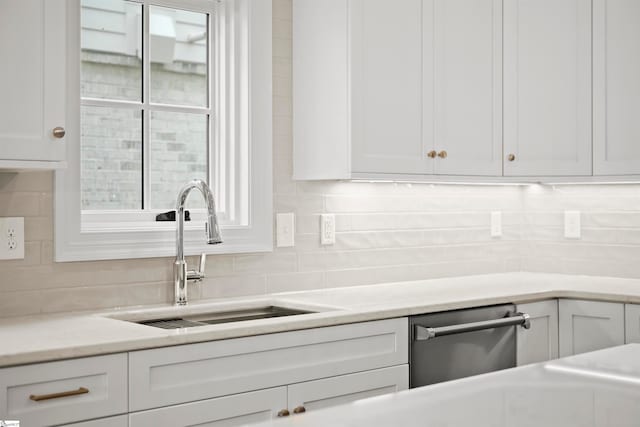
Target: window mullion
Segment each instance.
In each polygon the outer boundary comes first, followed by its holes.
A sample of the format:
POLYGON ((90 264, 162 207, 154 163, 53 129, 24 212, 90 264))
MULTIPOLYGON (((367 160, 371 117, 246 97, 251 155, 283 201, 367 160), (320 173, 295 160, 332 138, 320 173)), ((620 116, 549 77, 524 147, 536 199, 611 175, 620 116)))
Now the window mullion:
POLYGON ((150 16, 149 4, 145 1, 143 8, 143 30, 142 34, 143 40, 143 61, 142 84, 143 92, 142 96, 143 104, 142 118, 143 122, 142 127, 143 131, 142 140, 142 185, 143 203, 142 210, 150 208, 150 143, 150 112, 149 108, 150 90, 150 67, 149 40, 150 16))

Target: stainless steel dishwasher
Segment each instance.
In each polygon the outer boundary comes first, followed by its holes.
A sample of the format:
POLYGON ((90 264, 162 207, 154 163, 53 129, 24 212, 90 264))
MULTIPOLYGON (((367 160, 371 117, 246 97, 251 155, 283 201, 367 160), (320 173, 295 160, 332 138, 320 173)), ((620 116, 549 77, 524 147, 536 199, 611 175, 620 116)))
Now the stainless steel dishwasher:
POLYGON ((529 315, 522 313, 516 313, 514 304, 495 306, 430 314, 410 317, 410 387, 413 388, 509 368, 516 366, 516 327, 530 328, 529 315))

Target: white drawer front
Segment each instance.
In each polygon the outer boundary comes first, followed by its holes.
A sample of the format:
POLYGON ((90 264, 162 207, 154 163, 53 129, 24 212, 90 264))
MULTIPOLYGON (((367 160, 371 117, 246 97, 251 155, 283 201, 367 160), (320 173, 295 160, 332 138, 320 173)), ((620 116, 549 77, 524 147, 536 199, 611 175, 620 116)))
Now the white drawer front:
POLYGON ((125 413, 127 412, 127 354, 122 354, 112 355, 8 368, 0 370, 0 415, 6 419, 20 420, 22 425, 30 427, 55 425, 125 413), (85 393, 35 401, 30 396, 41 397, 54 394, 81 390, 83 388, 89 391, 85 393))
POLYGON ((130 411, 136 411, 299 382, 408 363, 408 323, 406 318, 387 320, 306 330, 213 342, 134 352, 129 355, 130 389, 130 411))

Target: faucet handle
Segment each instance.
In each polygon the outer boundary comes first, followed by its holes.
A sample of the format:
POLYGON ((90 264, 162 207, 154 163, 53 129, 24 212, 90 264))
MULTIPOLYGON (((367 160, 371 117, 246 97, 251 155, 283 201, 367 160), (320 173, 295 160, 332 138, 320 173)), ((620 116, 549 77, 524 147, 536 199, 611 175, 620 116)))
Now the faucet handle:
POLYGON ((200 255, 198 270, 189 270, 187 273, 187 280, 192 280, 199 281, 205 278, 206 256, 205 252, 200 255))
POLYGON ((199 272, 203 278, 205 277, 206 257, 208 256, 204 253, 203 252, 200 256, 199 265, 199 272))

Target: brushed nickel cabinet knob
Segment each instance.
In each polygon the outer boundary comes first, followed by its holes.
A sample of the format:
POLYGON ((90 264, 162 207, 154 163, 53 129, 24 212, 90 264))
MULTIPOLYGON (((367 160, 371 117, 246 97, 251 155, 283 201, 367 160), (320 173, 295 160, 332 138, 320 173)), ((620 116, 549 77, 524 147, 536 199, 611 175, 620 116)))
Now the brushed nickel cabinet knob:
POLYGON ((444 150, 440 152, 436 155, 442 159, 446 159, 448 155, 447 151, 444 151, 444 150))
POLYGON ((512 162, 515 161, 516 157, 514 154, 509 154, 507 157, 508 161, 512 162))
POLYGON ((286 417, 290 415, 290 413, 287 409, 283 409, 277 413, 277 417, 286 417))
POLYGON ((434 150, 433 150, 428 153, 427 152, 427 157, 432 158, 430 159, 434 159, 437 155, 437 152, 434 150))
POLYGON ((52 132, 53 136, 58 139, 59 139, 63 138, 66 134, 66 132, 64 128, 62 127, 55 127, 52 132))
POLYGON ((299 414, 304 413, 306 412, 306 408, 303 406, 297 406, 293 411, 294 414, 299 414))

